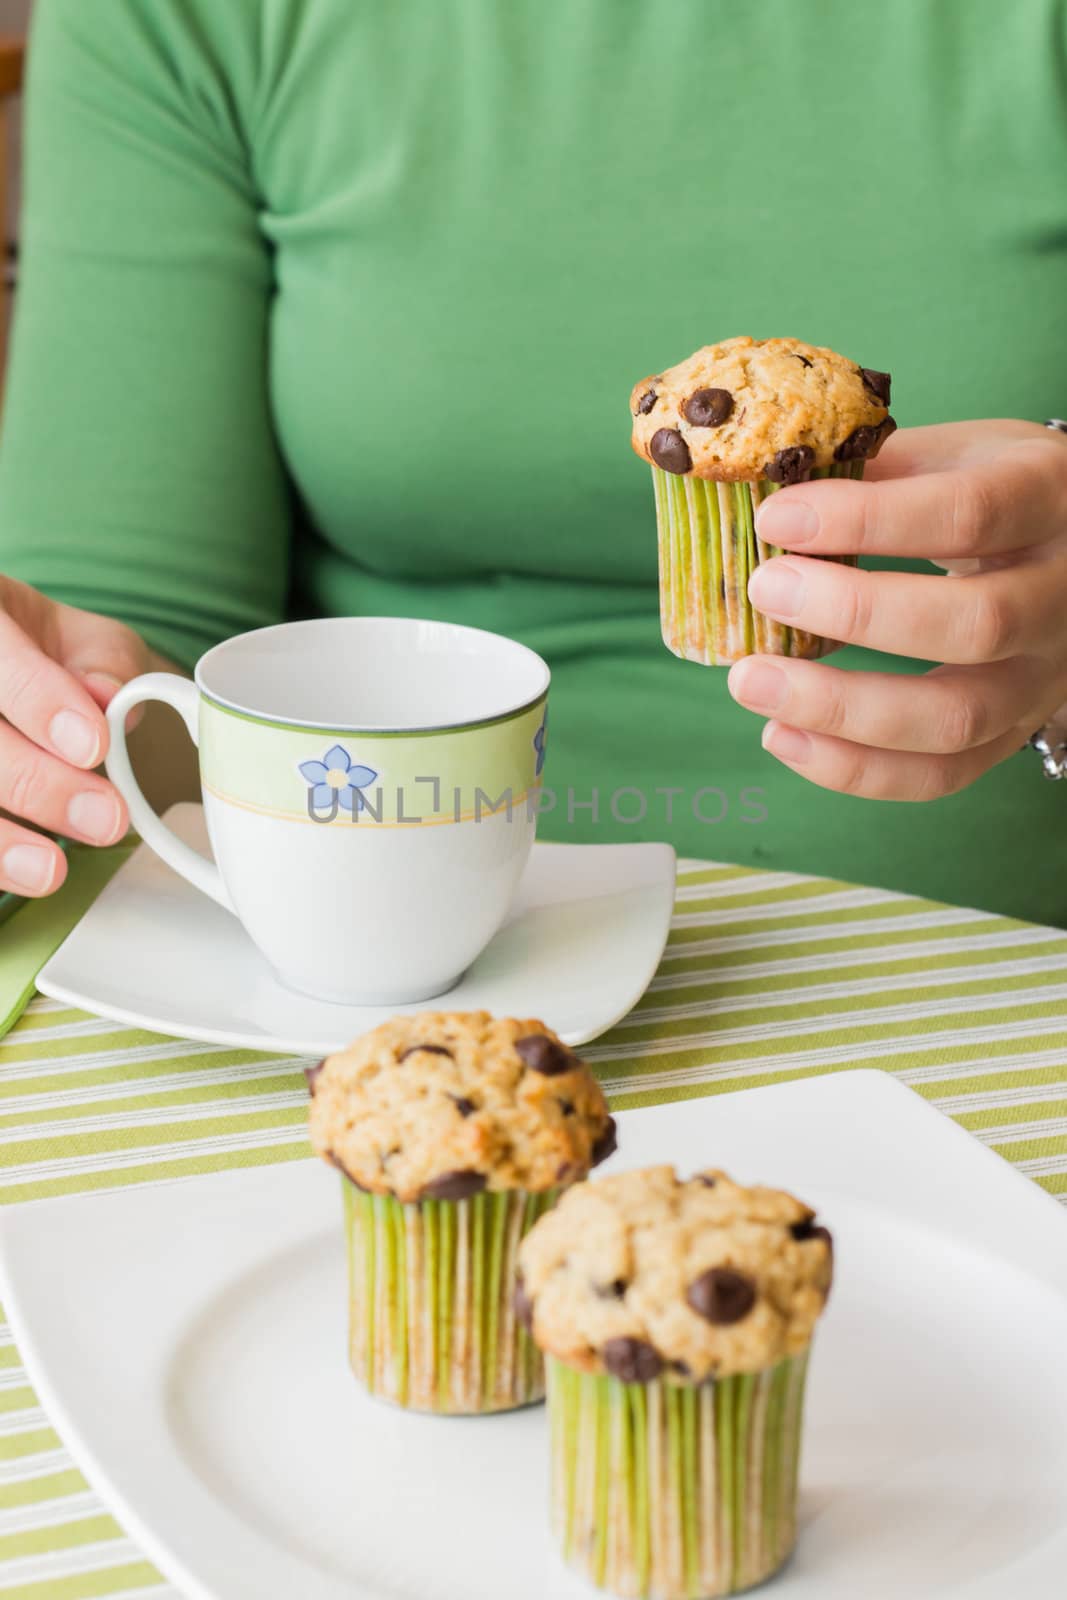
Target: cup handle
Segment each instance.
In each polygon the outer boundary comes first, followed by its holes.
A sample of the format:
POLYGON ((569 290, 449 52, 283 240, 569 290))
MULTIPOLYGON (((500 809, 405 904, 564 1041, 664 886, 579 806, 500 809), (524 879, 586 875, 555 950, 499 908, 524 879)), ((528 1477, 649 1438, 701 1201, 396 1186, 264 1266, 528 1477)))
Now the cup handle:
POLYGON ((207 860, 167 828, 153 810, 140 789, 129 758, 125 727, 128 714, 135 706, 148 701, 160 701, 179 711, 194 745, 198 744, 199 692, 194 682, 174 674, 157 672, 138 676, 119 689, 108 706, 109 746, 105 767, 109 778, 126 801, 132 823, 142 838, 158 856, 185 879, 232 913, 234 908, 215 863, 207 860))

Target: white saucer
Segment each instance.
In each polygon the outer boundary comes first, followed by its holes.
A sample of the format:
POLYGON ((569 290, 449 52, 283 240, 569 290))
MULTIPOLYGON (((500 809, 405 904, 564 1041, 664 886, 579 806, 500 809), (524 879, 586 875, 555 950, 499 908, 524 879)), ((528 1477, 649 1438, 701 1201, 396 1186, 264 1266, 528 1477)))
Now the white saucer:
MULTIPOLYGON (((619 845, 535 845, 507 922, 456 987, 438 1001, 384 1008, 336 1005, 307 998, 282 986, 234 917, 178 876, 143 844, 127 861, 37 977, 38 989, 56 999, 154 1032, 226 1044, 321 1057, 393 1015, 436 1007, 542 1018, 569 1044, 580 1044, 601 1034, 632 1009, 654 975, 665 945, 674 903, 675 855, 667 844, 639 843, 619 845)), ((165 820, 180 837, 209 855, 202 807, 187 803, 172 807, 165 820)))
MULTIPOLYGON (((0 1216, 0 1289, 34 1388, 69 1450, 129 1533, 189 1600, 592 1600, 593 1591, 566 1575, 546 1530, 547 1425, 543 1407, 485 1419, 420 1417, 368 1399, 346 1368, 344 1267, 338 1178, 320 1163, 307 1161, 8 1208, 0 1216)), ((620 1150, 604 1171, 671 1160, 685 1173, 710 1164, 796 1190, 835 1232, 836 1285, 815 1343, 802 1470, 799 1550, 767 1594, 785 1600, 1043 1600, 1063 1594, 1067 1533, 1067 1217, 1050 1197, 888 1075, 864 1071, 620 1114, 620 1150)))

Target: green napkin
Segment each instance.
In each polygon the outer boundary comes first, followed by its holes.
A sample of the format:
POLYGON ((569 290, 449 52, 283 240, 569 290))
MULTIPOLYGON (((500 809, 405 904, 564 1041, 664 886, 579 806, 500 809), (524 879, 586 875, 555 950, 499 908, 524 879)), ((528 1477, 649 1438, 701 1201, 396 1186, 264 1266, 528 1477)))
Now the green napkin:
POLYGON ((130 840, 104 850, 74 843, 67 846, 68 875, 61 889, 46 898, 20 901, 12 897, 0 897, 0 1036, 7 1032, 21 1014, 34 992, 37 974, 86 911, 120 865, 127 859, 138 841, 130 840))

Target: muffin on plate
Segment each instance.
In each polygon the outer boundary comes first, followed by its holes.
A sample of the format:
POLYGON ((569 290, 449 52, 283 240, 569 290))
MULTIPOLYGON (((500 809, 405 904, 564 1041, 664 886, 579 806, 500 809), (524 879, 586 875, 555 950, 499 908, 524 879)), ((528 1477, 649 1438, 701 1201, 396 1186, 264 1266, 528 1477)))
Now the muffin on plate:
POLYGON ((543 1361, 513 1313, 517 1247, 527 1230, 554 1204, 562 1189, 581 1180, 615 1148, 615 1124, 589 1068, 539 1020, 495 1019, 486 1013, 428 1013, 394 1018, 309 1070, 311 1142, 316 1152, 342 1172, 350 1287, 350 1358, 355 1373, 373 1393, 415 1410, 478 1414, 520 1406, 543 1398, 543 1361))
MULTIPOLYGON (((664 642, 677 656, 707 665, 725 665, 754 652, 817 658, 833 647, 832 642, 770 620, 750 606, 746 587, 756 565, 782 552, 757 538, 753 519, 761 501, 781 487, 818 477, 859 477, 896 425, 889 413, 890 374, 859 366, 830 350, 791 339, 738 337, 702 348, 682 362, 635 385, 631 397, 633 449, 652 466, 659 538, 661 619, 664 642)), ((851 565, 854 557, 834 557, 851 565)))
POLYGON ((832 1240, 808 1206, 781 1190, 741 1186, 717 1170, 682 1181, 668 1165, 580 1184, 536 1225, 520 1249, 517 1309, 547 1359, 554 1530, 566 1560, 588 1580, 621 1596, 698 1600, 735 1593, 768 1578, 784 1561, 794 1545, 797 1472, 805 1378, 811 1338, 832 1284, 832 1240))

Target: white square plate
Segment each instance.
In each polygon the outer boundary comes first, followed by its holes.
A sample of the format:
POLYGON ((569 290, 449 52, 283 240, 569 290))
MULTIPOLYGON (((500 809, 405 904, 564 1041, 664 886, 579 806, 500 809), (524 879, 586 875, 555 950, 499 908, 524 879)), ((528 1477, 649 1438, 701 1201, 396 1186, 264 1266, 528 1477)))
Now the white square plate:
MULTIPOLYGON (((337 1177, 311 1161, 13 1208, 0 1217, 0 1280, 15 1335, 40 1398, 90 1480, 160 1568, 192 1600, 539 1600, 591 1594, 560 1566, 545 1526, 546 1424, 542 1408, 482 1420, 409 1415, 365 1397, 345 1365, 343 1254, 337 1177)), ((803 1465, 800 1550, 773 1590, 783 1600, 1048 1600, 1062 1593, 1067 1557, 1067 1217, 1051 1199, 889 1076, 863 1071, 622 1114, 616 1167, 672 1160, 684 1171, 711 1164, 799 1191, 835 1231, 838 1281, 816 1343, 803 1465)))
MULTIPOLYGON (((599 1036, 633 1008, 655 973, 668 936, 675 891, 675 854, 665 843, 616 845, 535 844, 505 924, 453 990, 436 1001, 382 1008, 330 1004, 296 993, 280 982, 234 916, 189 884, 142 844, 121 868, 37 977, 38 989, 55 999, 162 1034, 279 1052, 323 1057, 397 1013, 439 1008, 543 1017, 568 1044, 577 1045, 599 1036)), ((206 855, 211 854, 201 805, 184 802, 169 809, 165 819, 175 833, 206 855)))

